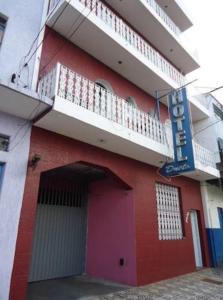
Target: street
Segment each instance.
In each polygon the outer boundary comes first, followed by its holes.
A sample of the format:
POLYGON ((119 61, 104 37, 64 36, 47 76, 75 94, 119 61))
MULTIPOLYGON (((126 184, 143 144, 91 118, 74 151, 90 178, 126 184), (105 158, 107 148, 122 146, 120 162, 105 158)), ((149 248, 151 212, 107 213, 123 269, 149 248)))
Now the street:
POLYGON ((46 300, 50 299, 57 300, 69 300, 73 299, 90 300, 119 300, 123 299, 136 300, 162 300, 166 299, 173 300, 214 300, 223 299, 223 269, 202 269, 202 270, 156 283, 136 288, 131 288, 127 286, 120 286, 107 282, 100 281, 85 277, 70 277, 61 279, 51 280, 34 283, 29 285, 27 300, 46 300))

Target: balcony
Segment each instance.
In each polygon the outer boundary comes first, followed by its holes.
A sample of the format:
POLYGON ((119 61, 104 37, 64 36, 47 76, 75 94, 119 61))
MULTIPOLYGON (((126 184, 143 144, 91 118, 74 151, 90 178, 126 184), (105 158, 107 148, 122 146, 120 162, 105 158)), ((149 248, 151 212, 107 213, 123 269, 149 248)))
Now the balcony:
POLYGON ((181 31, 184 31, 191 27, 193 25, 192 23, 192 19, 188 10, 185 4, 186 1, 184 0, 157 0, 157 2, 162 8, 169 16, 174 22, 176 24, 177 24, 181 31))
POLYGON ((188 98, 190 102, 190 106, 192 121, 194 123, 210 117, 210 111, 209 102, 205 95, 201 94, 199 90, 193 87, 189 86, 187 90, 188 94, 188 98))
POLYGON ((191 42, 186 40, 180 29, 172 20, 163 9, 159 6, 155 0, 124 0, 120 1, 114 0, 106 0, 106 2, 122 15, 125 20, 126 20, 144 36, 149 41, 172 63, 185 74, 195 70, 200 66, 197 60, 195 49, 191 46, 191 42))
MULTIPOLYGON (((121 155, 123 155, 155 166, 160 167, 166 159, 171 159, 173 155, 171 132, 168 125, 165 125, 129 104, 123 99, 115 95, 108 92, 93 82, 58 63, 47 75, 40 80, 39 84, 38 93, 47 98, 54 99, 52 110, 36 123, 37 126, 87 143, 121 155)), ((214 163, 211 155, 208 151, 204 151, 201 146, 197 145, 195 149, 196 171, 186 175, 197 180, 201 180, 215 178, 216 173, 214 169, 214 163)))
POLYGON ((184 84, 184 76, 156 50, 152 46, 106 6, 101 2, 97 0, 59 0, 51 1, 49 13, 47 20, 48 25, 72 42, 118 73, 132 82, 153 96, 156 90, 172 88, 177 88, 184 84))
POLYGON ((26 119, 31 121, 47 111, 52 105, 52 100, 48 98, 44 97, 40 97, 36 92, 32 91, 27 88, 24 88, 16 84, 7 82, 0 79, 0 111, 11 115, 26 119))
POLYGON ((194 141, 193 141, 195 164, 196 171, 192 174, 188 174, 191 178, 195 179, 199 177, 199 180, 207 180, 211 179, 218 178, 220 177, 220 173, 217 169, 216 164, 216 158, 214 152, 212 152, 194 141))
POLYGON ((54 104, 52 110, 45 116, 37 122, 37 126, 41 127, 110 151, 157 166, 167 157, 171 157, 172 153, 167 142, 167 135, 164 124, 153 118, 129 104, 123 99, 115 95, 108 92, 99 86, 89 80, 58 63, 46 76, 41 79, 38 90, 41 95, 54 99, 54 104))

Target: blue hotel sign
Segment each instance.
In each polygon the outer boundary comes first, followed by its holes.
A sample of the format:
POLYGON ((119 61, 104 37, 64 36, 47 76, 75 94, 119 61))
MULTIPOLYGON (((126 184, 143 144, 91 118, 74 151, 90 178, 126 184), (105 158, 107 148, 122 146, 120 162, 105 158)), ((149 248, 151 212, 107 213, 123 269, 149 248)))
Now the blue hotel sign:
POLYGON ((194 162, 193 150, 191 130, 190 125, 190 117, 187 97, 185 88, 172 92, 169 96, 169 108, 172 125, 173 138, 174 154, 174 161, 167 163, 160 169, 160 173, 165 176, 175 176, 185 172, 193 171, 195 169, 194 162))

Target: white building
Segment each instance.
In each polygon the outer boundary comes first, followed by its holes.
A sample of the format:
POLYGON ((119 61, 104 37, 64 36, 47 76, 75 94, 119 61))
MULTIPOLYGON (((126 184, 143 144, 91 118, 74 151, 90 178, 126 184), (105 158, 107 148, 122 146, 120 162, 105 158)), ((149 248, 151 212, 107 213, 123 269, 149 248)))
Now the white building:
POLYGON ((222 181, 223 175, 223 104, 210 93, 203 94, 197 95, 208 109, 208 117, 195 123, 194 126, 194 135, 196 140, 210 150, 214 152, 217 165, 221 173, 221 178, 213 180, 205 181, 201 183, 201 188, 203 204, 204 208, 205 220, 209 242, 212 264, 214 266, 218 266, 223 264, 223 179, 222 181))
POLYGON ((44 7, 44 1, 26 0, 0 0, 0 184, 0 275, 0 299, 4 300, 8 299, 9 290, 15 251, 19 220, 23 196, 30 142, 31 127, 32 119, 49 106, 43 103, 35 92, 30 91, 32 85, 35 86, 37 77, 34 68, 35 63, 37 58, 34 52, 37 43, 33 43, 40 29, 44 7), (28 65, 23 68, 24 58, 29 52, 32 45, 31 53, 33 56, 28 65))

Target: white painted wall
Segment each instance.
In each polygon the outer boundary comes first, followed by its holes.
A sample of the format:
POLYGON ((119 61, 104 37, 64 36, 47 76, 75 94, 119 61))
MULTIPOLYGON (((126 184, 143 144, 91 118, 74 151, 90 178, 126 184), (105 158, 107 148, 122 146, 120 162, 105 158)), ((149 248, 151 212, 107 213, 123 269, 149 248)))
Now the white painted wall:
POLYGON ((202 183, 201 189, 202 195, 202 199, 204 208, 205 218, 206 227, 209 228, 220 228, 220 225, 218 213, 218 207, 223 208, 223 190, 215 186, 211 185, 207 183, 202 183))
POLYGON ((0 151, 0 162, 5 162, 5 170, 0 191, 0 279, 0 300, 7 300, 9 291, 12 270, 14 258, 16 241, 21 207, 23 198, 24 187, 27 168, 27 163, 29 151, 30 135, 31 128, 29 123, 23 123, 26 121, 0 112, 0 133, 2 134, 9 135, 11 140, 10 147, 12 149, 7 152, 0 151))
MULTIPOLYGON (((200 121, 193 124, 193 127, 195 135, 195 140, 203 146, 215 153, 216 162, 220 162, 219 148, 218 150, 217 138, 219 137, 223 138, 223 123, 218 116, 216 116, 213 110, 213 105, 216 101, 215 97, 209 96, 203 96, 203 100, 206 104, 210 114, 210 117, 200 121), (201 132, 196 134, 196 132, 200 132, 198 131, 202 130, 201 132)), ((219 218, 218 213, 218 207, 223 207, 223 190, 213 185, 203 182, 201 185, 201 191, 204 210, 205 223, 207 228, 220 228, 219 218)))
MULTIPOLYGON (((0 188, 0 284, 0 300, 8 300, 12 270, 13 266, 18 227, 23 197, 24 187, 26 175, 30 141, 31 125, 25 120, 0 112, 0 134, 10 135, 11 140, 9 152, 0 151, 0 162, 5 162, 5 170, 2 184, 0 188)), ((20 65, 24 65, 24 57, 28 52, 35 39, 40 31, 43 15, 46 11, 48 0, 0 0, 0 15, 7 18, 6 28, 3 41, 0 47, 0 79, 8 83, 11 81, 11 77, 13 73, 18 73, 20 65)), ((37 78, 38 68, 38 57, 39 53, 33 56, 28 66, 21 74, 21 79, 20 86, 26 85, 30 88, 35 88, 33 77, 37 78)), ((0 93, 0 101, 8 101, 3 97, 0 93)), ((33 51, 36 48, 37 40, 33 47, 33 51)))
POLYGON ((212 105, 215 101, 214 97, 209 96, 205 98, 205 96, 203 96, 210 114, 210 117, 203 120, 197 122, 193 124, 194 139, 200 144, 211 151, 215 153, 216 162, 220 161, 219 151, 217 142, 217 138, 219 137, 223 138, 223 121, 216 122, 220 120, 215 114, 213 110, 213 105, 212 105), (198 131, 203 130, 200 132, 198 131))
MULTIPOLYGON (((8 19, 2 45, 0 47, 0 78, 8 82, 10 81, 12 74, 17 72, 19 68, 19 64, 23 62, 22 58, 25 56, 38 33, 40 29, 41 25, 44 4, 47 0, 4 0, 0 0, 0 14, 7 17, 8 19)), ((34 69, 35 55, 29 65, 29 77, 28 74, 28 68, 24 69, 21 79, 22 79, 26 85, 28 83, 30 87, 34 69)))

